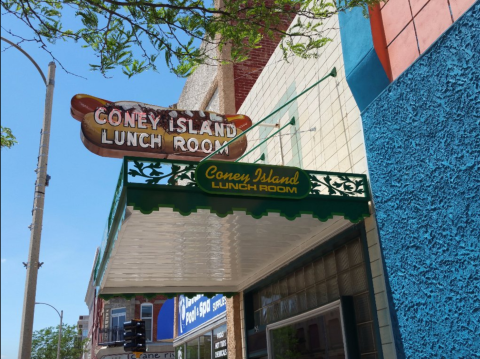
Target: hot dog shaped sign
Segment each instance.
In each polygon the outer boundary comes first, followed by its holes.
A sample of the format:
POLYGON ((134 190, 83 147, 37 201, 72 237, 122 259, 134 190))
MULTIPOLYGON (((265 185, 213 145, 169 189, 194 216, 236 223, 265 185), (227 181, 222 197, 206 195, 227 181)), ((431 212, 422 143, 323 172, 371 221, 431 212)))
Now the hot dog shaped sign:
MULTIPOLYGON (((122 101, 114 102, 83 94, 76 94, 71 101, 71 115, 81 123, 81 139, 85 146, 92 152, 101 156, 119 158, 130 156, 199 160, 222 146, 227 142, 250 127, 253 123, 249 117, 242 115, 221 115, 213 112, 172 109, 131 101, 122 101)), ((247 147, 247 137, 242 137, 214 156, 215 159, 228 160, 235 160, 244 153, 247 147)))

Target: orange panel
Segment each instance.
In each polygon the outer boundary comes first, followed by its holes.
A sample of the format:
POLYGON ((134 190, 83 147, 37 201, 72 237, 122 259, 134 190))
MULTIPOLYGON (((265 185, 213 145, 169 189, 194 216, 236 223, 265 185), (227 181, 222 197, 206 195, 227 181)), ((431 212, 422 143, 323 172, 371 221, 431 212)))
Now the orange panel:
POLYGON ((437 0, 410 0, 410 4, 412 12, 414 16, 430 1, 439 1, 437 0))
POLYGON ((370 21, 374 48, 385 72, 390 82, 393 81, 390 64, 389 57, 387 49, 387 45, 385 37, 380 5, 377 5, 369 9, 370 17, 370 21))
POLYGON ((453 16, 454 21, 455 21, 476 1, 474 0, 450 0, 450 4, 453 16))
POLYGON ((391 0, 382 8, 381 12, 383 21, 386 41, 389 45, 402 30, 412 19, 410 8, 408 0, 391 0))
POLYGON ((435 0, 429 2, 417 15, 414 20, 417 33, 420 50, 423 53, 452 23, 450 12, 447 0, 435 0))
POLYGON ((390 63, 392 71, 393 79, 397 78, 398 76, 412 64, 419 55, 413 23, 410 23, 405 29, 395 40, 388 48, 388 51, 390 59, 390 63))

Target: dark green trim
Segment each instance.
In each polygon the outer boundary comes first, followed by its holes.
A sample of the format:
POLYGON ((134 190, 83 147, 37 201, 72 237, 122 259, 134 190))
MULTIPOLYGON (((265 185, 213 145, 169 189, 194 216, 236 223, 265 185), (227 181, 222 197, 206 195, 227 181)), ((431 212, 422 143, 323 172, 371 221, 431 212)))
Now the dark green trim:
POLYGON ((301 200, 291 199, 265 198, 229 195, 217 195, 205 193, 199 189, 176 186, 155 186, 155 191, 143 184, 128 184, 127 191, 127 206, 132 206, 144 214, 149 214, 162 208, 171 208, 182 215, 187 216, 199 209, 207 209, 221 217, 225 217, 235 211, 243 211, 254 218, 258 219, 271 213, 278 213, 283 217, 292 220, 299 217, 303 214, 310 214, 314 217, 324 222, 336 215, 342 216, 353 223, 359 222, 365 218, 370 216, 368 204, 364 199, 360 201, 356 198, 343 197, 333 198, 329 196, 309 196, 301 200))
POLYGON ((106 266, 110 257, 110 254, 116 240, 115 236, 119 230, 122 224, 122 219, 125 208, 126 198, 126 189, 127 188, 123 187, 117 204, 112 223, 108 232, 102 242, 100 250, 104 247, 102 252, 99 254, 96 265, 94 274, 94 278, 96 285, 101 285, 97 274, 102 273, 101 279, 102 278, 106 266), (117 210, 121 207, 121 211, 117 210))

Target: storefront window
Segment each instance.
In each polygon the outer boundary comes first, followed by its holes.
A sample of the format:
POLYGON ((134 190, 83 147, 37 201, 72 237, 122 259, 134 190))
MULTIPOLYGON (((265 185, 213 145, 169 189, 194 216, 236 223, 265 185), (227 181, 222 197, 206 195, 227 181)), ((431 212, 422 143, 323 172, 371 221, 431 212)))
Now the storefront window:
POLYGON ((300 322, 270 332, 269 340, 276 345, 277 349, 275 358, 284 359, 318 358, 333 358, 342 357, 343 343, 354 341, 360 355, 366 358, 377 358, 376 342, 374 322, 371 306, 371 295, 368 284, 362 245, 360 238, 356 238, 326 254, 319 258, 315 258, 302 266, 286 273, 281 277, 253 293, 248 293, 246 301, 252 304, 253 314, 246 313, 251 321, 248 328, 249 357, 259 358, 267 352, 265 328, 277 323, 292 320, 311 311, 328 306, 341 299, 343 303, 351 303, 352 308, 347 320, 354 327, 355 335, 347 339, 343 338, 341 321, 338 315, 327 323, 324 313, 311 323, 300 322), (280 340, 283 335, 286 340, 280 340), (280 355, 280 350, 285 353, 280 355))
POLYGON ((329 311, 313 317, 286 325, 269 331, 270 339, 271 357, 274 359, 300 359, 313 358, 336 359, 345 358, 344 344, 342 332, 340 312, 338 307, 329 311))
POLYGON ((212 336, 211 332, 205 334, 199 338, 199 352, 200 354, 199 359, 211 359, 212 347, 212 336))
POLYGON ((199 355, 198 356, 199 348, 199 338, 194 339, 194 340, 187 342, 186 347, 186 359, 198 359, 199 355))
POLYGON ((228 359, 227 332, 227 327, 226 324, 205 333, 200 336, 176 347, 175 346, 176 359, 228 359))
POLYGON ((289 274, 254 294, 254 326, 264 326, 322 306, 337 300, 342 296, 349 296, 366 292, 368 288, 361 244, 358 238, 345 245, 289 274))
POLYGON ((216 359, 227 359, 228 355, 227 346, 227 327, 228 326, 224 325, 213 330, 213 348, 214 354, 213 358, 216 359))

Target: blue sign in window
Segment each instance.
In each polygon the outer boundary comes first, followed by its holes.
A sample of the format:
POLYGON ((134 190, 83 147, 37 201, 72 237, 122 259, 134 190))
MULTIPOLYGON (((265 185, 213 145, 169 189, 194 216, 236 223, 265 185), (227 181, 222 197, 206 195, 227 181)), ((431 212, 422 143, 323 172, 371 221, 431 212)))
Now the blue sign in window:
POLYGON ((200 294, 192 298, 188 298, 182 295, 179 298, 179 323, 179 330, 178 335, 180 336, 199 326, 218 315, 226 311, 226 299, 223 295, 219 294, 211 298, 206 297, 200 294))

